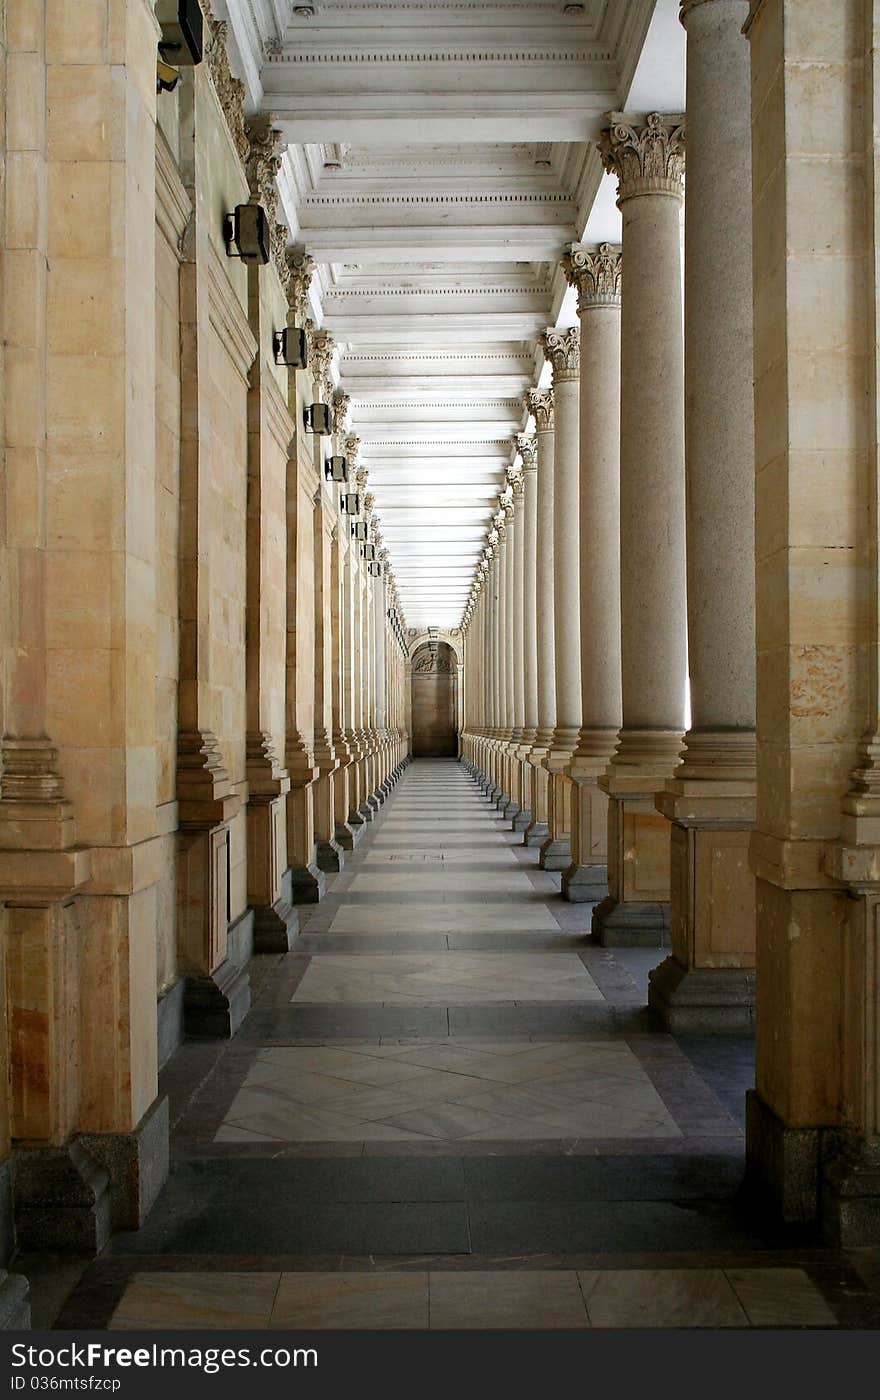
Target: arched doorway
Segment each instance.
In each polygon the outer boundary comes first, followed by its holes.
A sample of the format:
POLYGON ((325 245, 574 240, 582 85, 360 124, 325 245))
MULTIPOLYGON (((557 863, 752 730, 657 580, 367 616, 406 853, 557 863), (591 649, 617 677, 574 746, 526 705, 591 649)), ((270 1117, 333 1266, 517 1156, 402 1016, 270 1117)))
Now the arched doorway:
POLYGON ((457 668, 454 652, 445 642, 424 644, 417 649, 412 658, 412 735, 413 753, 415 757, 456 757, 458 750, 456 723, 457 709, 457 668))

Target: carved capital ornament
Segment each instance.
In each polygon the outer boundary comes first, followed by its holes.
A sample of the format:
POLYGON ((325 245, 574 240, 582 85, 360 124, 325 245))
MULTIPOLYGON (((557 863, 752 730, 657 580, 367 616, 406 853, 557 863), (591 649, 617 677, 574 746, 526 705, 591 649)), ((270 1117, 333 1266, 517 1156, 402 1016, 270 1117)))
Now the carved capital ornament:
POLYGON ((524 396, 524 404, 527 409, 535 418, 537 431, 542 432, 554 431, 554 397, 552 389, 543 390, 529 389, 524 396))
POLYGON ((619 182, 617 204, 637 195, 660 194, 682 198, 685 157, 685 120, 682 114, 666 115, 654 112, 644 116, 613 112, 608 114, 609 126, 602 131, 598 148, 606 171, 617 176, 619 182))
POLYGON ((542 334, 541 343, 545 357, 552 365, 554 383, 578 379, 580 371, 580 332, 578 327, 571 327, 565 330, 548 329, 542 334))
POLYGON ((561 265, 569 285, 576 288, 578 293, 578 311, 582 315, 594 306, 619 306, 621 291, 621 249, 608 243, 603 243, 595 247, 572 244, 561 265))

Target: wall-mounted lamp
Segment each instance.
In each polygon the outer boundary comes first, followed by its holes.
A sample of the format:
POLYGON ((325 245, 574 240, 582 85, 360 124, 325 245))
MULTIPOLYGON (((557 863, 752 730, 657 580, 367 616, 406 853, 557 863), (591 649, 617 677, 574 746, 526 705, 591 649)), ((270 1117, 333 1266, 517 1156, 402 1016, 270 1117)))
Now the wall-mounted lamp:
POLYGON ((224 228, 228 256, 265 265, 270 261, 270 244, 269 221, 265 210, 259 203, 239 204, 232 213, 226 216, 224 228))
MULTIPOLYGON (((343 493, 340 498, 340 505, 343 512, 355 516, 359 516, 361 512, 361 497, 359 492, 352 493, 343 493)), ((366 524, 364 521, 364 526, 366 529, 366 524)), ((362 537, 366 539, 366 534, 362 537)))
POLYGON ((338 454, 333 454, 325 461, 324 470, 326 480, 342 483, 347 483, 349 479, 348 464, 345 457, 338 454))
POLYGON ((157 58, 156 89, 157 93, 174 91, 180 81, 181 76, 177 69, 168 64, 162 58, 157 58))
POLYGON ((351 526, 351 537, 356 540, 363 541, 367 540, 368 527, 366 521, 354 521, 351 526))
POLYGON ((333 416, 330 407, 322 402, 317 402, 307 406, 304 410, 304 423, 306 431, 316 435, 329 436, 333 430, 333 416))
POLYGON ((374 578, 382 577, 383 569, 381 562, 377 561, 368 563, 367 570, 368 575, 374 578))
POLYGON ((368 542, 363 544, 361 551, 362 558, 371 563, 375 561, 377 557, 376 544, 368 542))
POLYGON ((275 363, 296 369, 303 369, 307 367, 308 361, 308 338, 305 329, 293 327, 286 327, 281 330, 273 333, 273 346, 275 363))
POLYGON ((162 31, 158 46, 159 52, 166 63, 178 66, 195 66, 201 63, 203 56, 203 13, 199 0, 156 0, 156 17, 162 31))

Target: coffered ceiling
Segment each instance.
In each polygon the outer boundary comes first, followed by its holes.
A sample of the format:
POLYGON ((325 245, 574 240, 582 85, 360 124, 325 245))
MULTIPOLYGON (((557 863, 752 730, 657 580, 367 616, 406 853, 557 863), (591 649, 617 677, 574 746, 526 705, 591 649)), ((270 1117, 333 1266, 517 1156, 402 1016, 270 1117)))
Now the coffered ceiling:
POLYGON ((338 378, 351 397, 350 425, 357 434, 408 626, 457 627, 513 451, 511 437, 525 426, 522 391, 547 377, 536 342, 545 325, 571 324, 576 312, 557 265, 567 244, 586 236, 615 237, 618 223, 594 145, 606 111, 624 106, 639 87, 653 106, 683 109, 683 39, 675 0, 591 0, 576 6, 553 0, 417 2, 413 0, 318 0, 310 7, 269 0, 213 0, 231 21, 233 66, 246 83, 249 108, 270 114, 288 146, 278 183, 292 241, 306 248, 319 266, 312 287, 312 314, 338 341, 338 378))

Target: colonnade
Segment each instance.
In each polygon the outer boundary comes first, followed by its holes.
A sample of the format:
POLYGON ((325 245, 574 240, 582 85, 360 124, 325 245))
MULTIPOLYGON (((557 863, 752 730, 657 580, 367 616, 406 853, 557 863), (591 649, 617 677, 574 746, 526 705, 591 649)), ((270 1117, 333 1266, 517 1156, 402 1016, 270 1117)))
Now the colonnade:
POLYGON ((1 418, 4 454, 0 839, 0 1265, 17 1248, 98 1250, 113 1229, 139 1225, 167 1175, 169 1111, 157 1073, 185 1038, 231 1037, 249 1008, 251 954, 288 952, 299 929, 298 906, 318 900, 409 760, 406 624, 339 376, 339 355, 331 335, 311 321, 313 263, 277 219, 281 137, 265 117, 248 118, 227 57, 227 26, 205 13, 205 62, 183 70, 173 91, 156 92, 158 26, 152 0, 96 0, 85 29, 47 0, 0 7, 0 66, 14 119, 3 126, 1 418), (260 206, 270 248, 237 243, 234 212, 260 206), (84 52, 96 101, 83 97, 84 52))
POLYGON ((832 17, 810 0, 684 0, 680 16, 687 32, 687 130, 681 113, 610 112, 598 146, 605 169, 617 179, 621 245, 571 245, 561 266, 578 295, 578 325, 543 335, 553 387, 528 391, 523 408, 535 430, 511 443, 511 468, 525 484, 493 522, 466 611, 466 764, 546 869, 562 870, 561 898, 592 903, 592 938, 602 945, 657 947, 648 1000, 673 1031, 757 1030, 756 1088, 748 1098, 749 1177, 790 1221, 820 1217, 829 1236, 852 1243, 876 1239, 880 1193, 880 1012, 875 790, 877 714, 876 187, 875 87, 876 19, 853 2, 832 17), (502 675, 510 657, 524 657, 524 725, 520 733, 502 675), (511 577, 506 551, 520 529, 523 563, 511 577), (856 304, 871 306, 868 330, 856 304))

